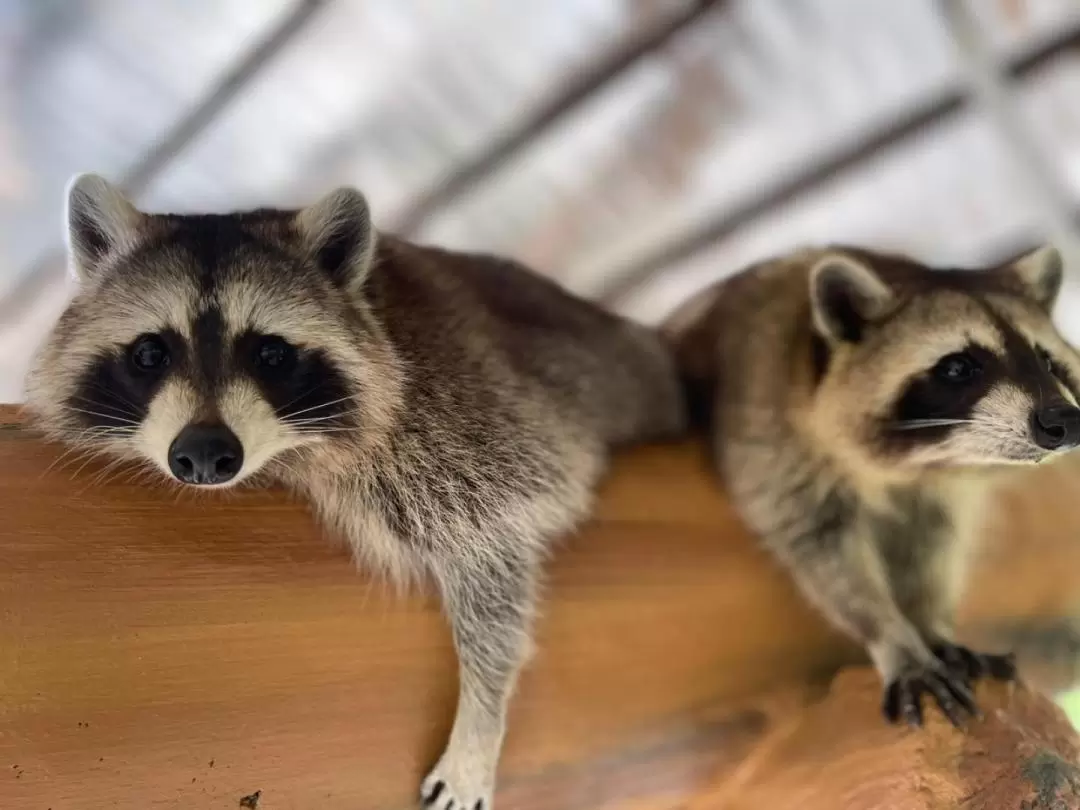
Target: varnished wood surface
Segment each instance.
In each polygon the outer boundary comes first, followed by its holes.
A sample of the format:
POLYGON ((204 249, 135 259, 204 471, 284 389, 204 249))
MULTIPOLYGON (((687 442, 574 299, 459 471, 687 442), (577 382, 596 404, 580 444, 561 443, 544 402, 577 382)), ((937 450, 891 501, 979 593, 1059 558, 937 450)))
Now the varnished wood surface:
MULTIPOLYGON (((128 471, 54 464, 61 451, 38 441, 6 410, 0 432, 0 809, 93 810, 97 808, 236 808, 241 797, 260 791, 259 810, 404 810, 447 734, 456 689, 454 656, 435 600, 416 594, 401 599, 354 569, 347 555, 315 527, 305 507, 271 491, 200 497, 131 482, 128 471)), ((588 528, 566 542, 551 568, 536 656, 514 700, 497 801, 500 810, 662 810, 704 800, 723 785, 780 716, 773 695, 799 694, 856 652, 828 631, 801 603, 786 579, 739 527, 709 476, 698 448, 649 448, 619 460, 588 528)), ((967 613, 979 618, 1060 612, 1080 579, 1080 517, 1071 509, 1052 519, 1038 506, 1051 488, 1058 503, 1080 503, 1080 476, 1052 469, 1005 500, 1007 538, 986 566, 967 613)))

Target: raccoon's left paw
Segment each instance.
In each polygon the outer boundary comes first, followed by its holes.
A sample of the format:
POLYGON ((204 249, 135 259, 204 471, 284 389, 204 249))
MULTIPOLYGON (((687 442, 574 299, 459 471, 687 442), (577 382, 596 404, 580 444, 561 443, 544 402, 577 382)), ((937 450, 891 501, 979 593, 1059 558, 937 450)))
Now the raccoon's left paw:
POLYGON ((440 762, 424 781, 421 788, 422 807, 438 810, 493 810, 492 795, 492 786, 489 780, 471 768, 455 768, 452 763, 440 762))
POLYGON ((1015 681, 1018 676, 1014 654, 985 654, 976 652, 964 646, 948 642, 943 642, 933 646, 932 651, 951 671, 962 676, 969 683, 985 678, 1000 681, 1015 681))
POLYGON ((968 715, 979 716, 978 708, 965 680, 958 674, 951 671, 938 660, 933 659, 925 663, 909 662, 885 688, 883 711, 887 719, 894 724, 904 721, 913 726, 921 726, 923 722, 922 698, 924 694, 929 694, 952 724, 959 727, 968 715))

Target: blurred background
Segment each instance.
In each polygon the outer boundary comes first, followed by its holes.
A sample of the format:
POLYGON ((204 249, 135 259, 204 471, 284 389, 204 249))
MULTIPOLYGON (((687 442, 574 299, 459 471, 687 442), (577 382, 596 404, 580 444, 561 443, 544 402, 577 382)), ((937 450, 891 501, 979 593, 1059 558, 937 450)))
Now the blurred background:
MULTIPOLYGON (((644 320, 655 321, 699 287, 764 256, 812 242, 845 241, 905 251, 935 263, 973 264, 1001 260, 1050 238, 1076 258, 1075 224, 1080 221, 1080 1, 1060 0, 388 0, 0 0, 0 401, 18 401, 28 356, 71 292, 62 249, 62 194, 70 174, 91 169, 122 183, 147 210, 205 210, 305 204, 338 183, 357 184, 369 197, 379 226, 419 240, 512 254, 580 293, 644 320)), ((1069 336, 1080 338, 1079 263, 1058 315, 1069 336)))

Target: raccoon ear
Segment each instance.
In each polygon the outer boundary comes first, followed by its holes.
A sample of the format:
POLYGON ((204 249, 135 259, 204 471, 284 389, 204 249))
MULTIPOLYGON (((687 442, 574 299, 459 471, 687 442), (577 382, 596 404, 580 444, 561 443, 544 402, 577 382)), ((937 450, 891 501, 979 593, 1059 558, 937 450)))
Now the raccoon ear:
POLYGON ((103 265, 105 258, 134 243, 143 215, 127 199, 119 189, 98 175, 86 173, 75 176, 69 183, 66 198, 67 242, 74 270, 80 281, 92 279, 103 265))
POLYGON ((367 202, 360 192, 351 188, 339 188, 297 214, 296 223, 313 261, 330 276, 335 283, 350 291, 358 291, 369 271, 377 237, 373 227, 367 202))
POLYGON ((1064 271, 1062 255, 1054 246, 1044 246, 1033 251, 1017 260, 1007 268, 1020 283, 1026 295, 1048 312, 1052 309, 1062 286, 1064 271))
POLYGON ((821 259, 812 269, 810 275, 810 294, 812 315, 815 328, 825 339, 836 342, 858 342, 867 323, 886 314, 891 307, 894 295, 890 289, 869 266, 846 255, 836 254, 821 259))

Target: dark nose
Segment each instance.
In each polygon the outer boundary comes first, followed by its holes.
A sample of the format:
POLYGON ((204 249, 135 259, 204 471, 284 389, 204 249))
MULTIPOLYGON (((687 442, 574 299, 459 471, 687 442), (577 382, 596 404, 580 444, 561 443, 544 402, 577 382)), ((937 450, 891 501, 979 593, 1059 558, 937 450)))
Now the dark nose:
POLYGON ((1080 445, 1080 409, 1070 405, 1060 404, 1038 409, 1033 416, 1033 432, 1036 443, 1041 447, 1048 450, 1068 449, 1080 445))
POLYGON ((169 450, 169 467, 176 478, 186 484, 207 485, 224 483, 235 477, 243 463, 243 447, 234 433, 226 426, 219 424, 190 424, 177 435, 169 450))

